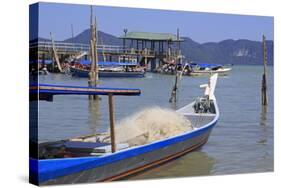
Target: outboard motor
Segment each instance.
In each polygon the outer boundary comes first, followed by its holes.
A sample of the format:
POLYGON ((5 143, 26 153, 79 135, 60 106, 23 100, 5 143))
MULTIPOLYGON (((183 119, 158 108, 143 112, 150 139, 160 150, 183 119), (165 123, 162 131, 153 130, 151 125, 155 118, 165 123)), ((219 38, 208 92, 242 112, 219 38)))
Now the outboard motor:
POLYGON ((198 97, 195 102, 193 106, 195 112, 198 113, 213 113, 213 111, 211 107, 211 101, 206 97, 198 97))

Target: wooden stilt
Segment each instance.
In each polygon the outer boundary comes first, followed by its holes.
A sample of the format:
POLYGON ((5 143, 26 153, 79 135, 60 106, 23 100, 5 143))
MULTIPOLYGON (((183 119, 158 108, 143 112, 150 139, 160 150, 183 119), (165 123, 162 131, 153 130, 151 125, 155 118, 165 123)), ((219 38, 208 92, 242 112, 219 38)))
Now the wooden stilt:
MULTIPOLYGON (((89 78, 88 83, 89 87, 97 87, 98 81, 98 61, 97 44, 97 26, 96 17, 95 19, 95 23, 93 26, 92 11, 92 5, 91 8, 91 32, 90 49, 91 65, 89 74, 89 78)), ((89 100, 96 100, 100 98, 96 95, 89 95, 89 100)))
POLYGON ((113 94, 109 94, 108 96, 109 110, 110 127, 110 131, 111 143, 111 148, 113 154, 116 150, 115 135, 114 120, 114 107, 113 94))
POLYGON ((179 75, 177 71, 176 72, 175 83, 172 90, 170 99, 169 100, 170 103, 176 103, 177 99, 177 95, 178 83, 178 75, 179 75))
POLYGON ((261 89, 262 95, 261 99, 262 101, 262 105, 266 106, 267 105, 268 105, 267 87, 267 56, 266 39, 264 35, 263 36, 263 60, 264 68, 264 72, 262 76, 262 84, 261 89))
MULTIPOLYGON (((177 95, 178 85, 179 77, 181 78, 183 72, 185 67, 180 71, 178 71, 178 67, 177 64, 180 63, 181 63, 181 56, 179 41, 180 37, 179 33, 179 29, 177 29, 177 34, 178 48, 175 55, 173 59, 174 59, 176 65, 175 66, 175 73, 176 75, 175 79, 175 83, 172 90, 170 100, 169 98, 169 102, 174 103, 176 103, 177 99, 177 95)), ((171 58, 171 49, 168 41, 168 51, 169 61, 171 58)))
POLYGON ((145 67, 147 70, 147 57, 148 53, 147 48, 145 48, 145 67))

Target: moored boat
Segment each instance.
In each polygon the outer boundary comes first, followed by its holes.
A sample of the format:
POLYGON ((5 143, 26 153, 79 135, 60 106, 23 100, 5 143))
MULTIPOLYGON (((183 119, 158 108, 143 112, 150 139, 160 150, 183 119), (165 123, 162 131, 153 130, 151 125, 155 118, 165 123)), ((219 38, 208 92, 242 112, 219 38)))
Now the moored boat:
MULTIPOLYGON (((98 62, 99 66, 99 70, 98 73, 99 77, 144 77, 145 75, 145 71, 143 68, 139 67, 137 63, 129 62, 98 62)), ((73 76, 82 77, 89 77, 89 62, 85 61, 82 62, 84 63, 80 63, 70 67, 69 68, 70 71, 73 76)))
POLYGON ((190 63, 188 68, 187 75, 191 76, 195 76, 208 75, 217 73, 222 76, 228 75, 228 74, 231 70, 232 69, 232 65, 225 65, 215 64, 197 63, 190 63))
MULTIPOLYGON (((76 183, 108 181, 117 180, 141 171, 161 164, 181 156, 191 151, 200 147, 206 143, 212 130, 219 118, 219 111, 216 99, 214 94, 217 78, 217 73, 210 78, 209 84, 199 86, 205 88, 204 95, 198 98, 191 103, 175 111, 184 116, 191 122, 193 129, 187 132, 182 132, 181 134, 152 142, 144 145, 131 146, 127 143, 117 144, 115 153, 110 150, 110 143, 106 142, 108 135, 107 133, 102 134, 90 135, 55 142, 39 144, 39 159, 30 158, 31 173, 31 177, 37 180, 40 185, 67 183, 76 183)), ((61 93, 60 90, 55 92, 61 93)))

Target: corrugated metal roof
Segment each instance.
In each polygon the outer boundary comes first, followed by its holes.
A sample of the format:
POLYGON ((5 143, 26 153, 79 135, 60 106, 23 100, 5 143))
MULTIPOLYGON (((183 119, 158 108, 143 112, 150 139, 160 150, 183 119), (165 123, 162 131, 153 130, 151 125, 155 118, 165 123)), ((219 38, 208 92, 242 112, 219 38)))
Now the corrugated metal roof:
MULTIPOLYGON (((128 32, 125 37, 125 35, 124 35, 119 38, 132 39, 148 40, 161 41, 166 41, 168 40, 173 41, 177 41, 177 36, 173 34, 167 33, 159 33, 143 32, 136 32, 132 31, 134 32, 128 32)), ((182 41, 184 40, 180 38, 180 41, 182 41)))

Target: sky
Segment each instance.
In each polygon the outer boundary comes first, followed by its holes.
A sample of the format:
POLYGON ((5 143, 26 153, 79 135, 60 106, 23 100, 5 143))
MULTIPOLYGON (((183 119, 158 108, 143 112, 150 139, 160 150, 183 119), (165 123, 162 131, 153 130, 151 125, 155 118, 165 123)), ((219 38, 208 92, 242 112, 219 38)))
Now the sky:
MULTIPOLYGON (((268 40, 273 40, 273 17, 259 16, 250 16, 227 14, 206 13, 198 12, 176 11, 149 9, 112 7, 102 6, 94 6, 93 13, 97 18, 98 26, 98 30, 117 36, 121 36, 125 27, 130 31, 138 31, 164 33, 172 33, 176 34, 178 27, 180 30, 180 36, 189 37, 195 41, 200 43, 211 42, 217 42, 228 39, 244 39, 260 41, 263 33, 268 40)), ((89 28, 90 20, 90 6, 86 5, 51 3, 39 3, 39 37, 50 38, 51 31, 55 40, 63 40, 71 37, 71 25, 73 25, 74 36, 89 28)), ((32 25, 30 35, 31 39, 35 37, 36 32, 32 32, 32 25)), ((31 10, 30 15, 31 19, 35 19, 36 15, 31 10)))

